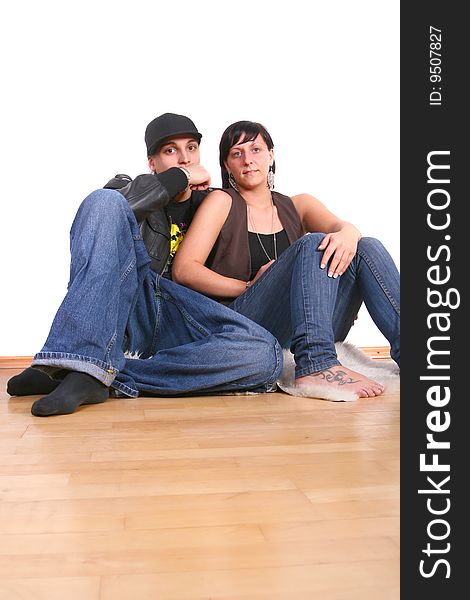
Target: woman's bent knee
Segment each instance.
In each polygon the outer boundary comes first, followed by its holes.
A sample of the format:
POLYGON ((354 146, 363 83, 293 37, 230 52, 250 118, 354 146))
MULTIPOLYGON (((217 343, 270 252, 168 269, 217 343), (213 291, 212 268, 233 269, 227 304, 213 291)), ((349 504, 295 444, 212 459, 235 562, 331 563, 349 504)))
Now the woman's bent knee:
POLYGON ((308 247, 309 249, 316 250, 325 236, 325 233, 308 233, 299 238, 294 244, 298 246, 299 248, 308 247))
POLYGON ((359 240, 358 245, 358 251, 363 251, 368 252, 372 250, 383 250, 384 247, 381 241, 376 238, 372 237, 364 237, 359 240))

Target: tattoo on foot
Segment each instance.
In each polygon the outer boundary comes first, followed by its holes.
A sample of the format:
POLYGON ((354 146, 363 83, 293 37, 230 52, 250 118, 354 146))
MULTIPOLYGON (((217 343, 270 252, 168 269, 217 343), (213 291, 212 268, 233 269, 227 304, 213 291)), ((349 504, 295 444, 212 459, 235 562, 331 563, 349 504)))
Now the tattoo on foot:
POLYGON ((343 385, 356 383, 360 380, 354 380, 348 376, 346 372, 341 370, 334 372, 327 368, 326 370, 316 373, 311 374, 312 377, 320 377, 330 383, 336 383, 341 386, 343 385))

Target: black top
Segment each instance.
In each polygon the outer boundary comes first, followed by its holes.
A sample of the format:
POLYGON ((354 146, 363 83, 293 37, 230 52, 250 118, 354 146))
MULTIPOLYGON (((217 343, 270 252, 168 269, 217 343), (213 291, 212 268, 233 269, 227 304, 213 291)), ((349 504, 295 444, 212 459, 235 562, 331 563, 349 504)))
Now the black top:
MULTIPOLYGON (((247 212, 246 202, 242 196, 233 189, 222 190, 231 196, 232 202, 228 216, 204 265, 221 275, 246 282, 250 279, 251 267, 247 212)), ((273 203, 276 208, 281 225, 285 231, 290 244, 291 244, 304 235, 303 226, 291 198, 273 190, 271 194, 273 203)))
POLYGON ((275 258, 274 245, 274 234, 276 237, 276 242, 277 258, 290 246, 286 231, 283 228, 282 230, 273 234, 257 234, 252 232, 248 232, 248 237, 251 260, 251 264, 250 281, 254 278, 260 268, 270 260, 275 258), (266 251, 266 253, 260 243, 260 240, 266 251), (270 259, 266 254, 267 253, 270 259))

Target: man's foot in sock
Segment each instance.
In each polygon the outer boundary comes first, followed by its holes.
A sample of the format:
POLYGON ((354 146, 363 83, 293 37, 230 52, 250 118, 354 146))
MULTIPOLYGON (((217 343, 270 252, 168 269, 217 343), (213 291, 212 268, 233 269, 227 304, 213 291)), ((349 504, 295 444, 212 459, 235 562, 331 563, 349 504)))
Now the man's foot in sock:
POLYGON ((48 394, 56 389, 60 382, 52 379, 45 373, 37 369, 29 367, 21 373, 11 378, 7 383, 7 393, 11 396, 20 396, 42 394, 48 394))
POLYGON ((109 395, 109 388, 93 377, 85 373, 71 371, 65 377, 54 391, 33 403, 31 410, 32 414, 36 416, 47 416, 73 413, 81 405, 102 403, 108 399, 109 395))

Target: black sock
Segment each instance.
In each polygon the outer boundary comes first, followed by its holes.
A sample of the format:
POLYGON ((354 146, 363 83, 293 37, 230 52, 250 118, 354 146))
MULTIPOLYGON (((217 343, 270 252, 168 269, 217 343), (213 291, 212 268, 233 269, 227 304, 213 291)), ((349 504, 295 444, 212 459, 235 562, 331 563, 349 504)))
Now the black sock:
POLYGON ((36 416, 47 416, 73 413, 80 405, 102 403, 109 397, 109 388, 93 377, 87 374, 79 372, 71 371, 64 378, 56 389, 48 395, 34 402, 31 409, 32 414, 36 416))
POLYGON ((21 373, 11 378, 7 383, 7 393, 11 396, 19 396, 41 394, 47 394, 56 389, 60 382, 52 379, 45 373, 37 369, 29 367, 21 373))

